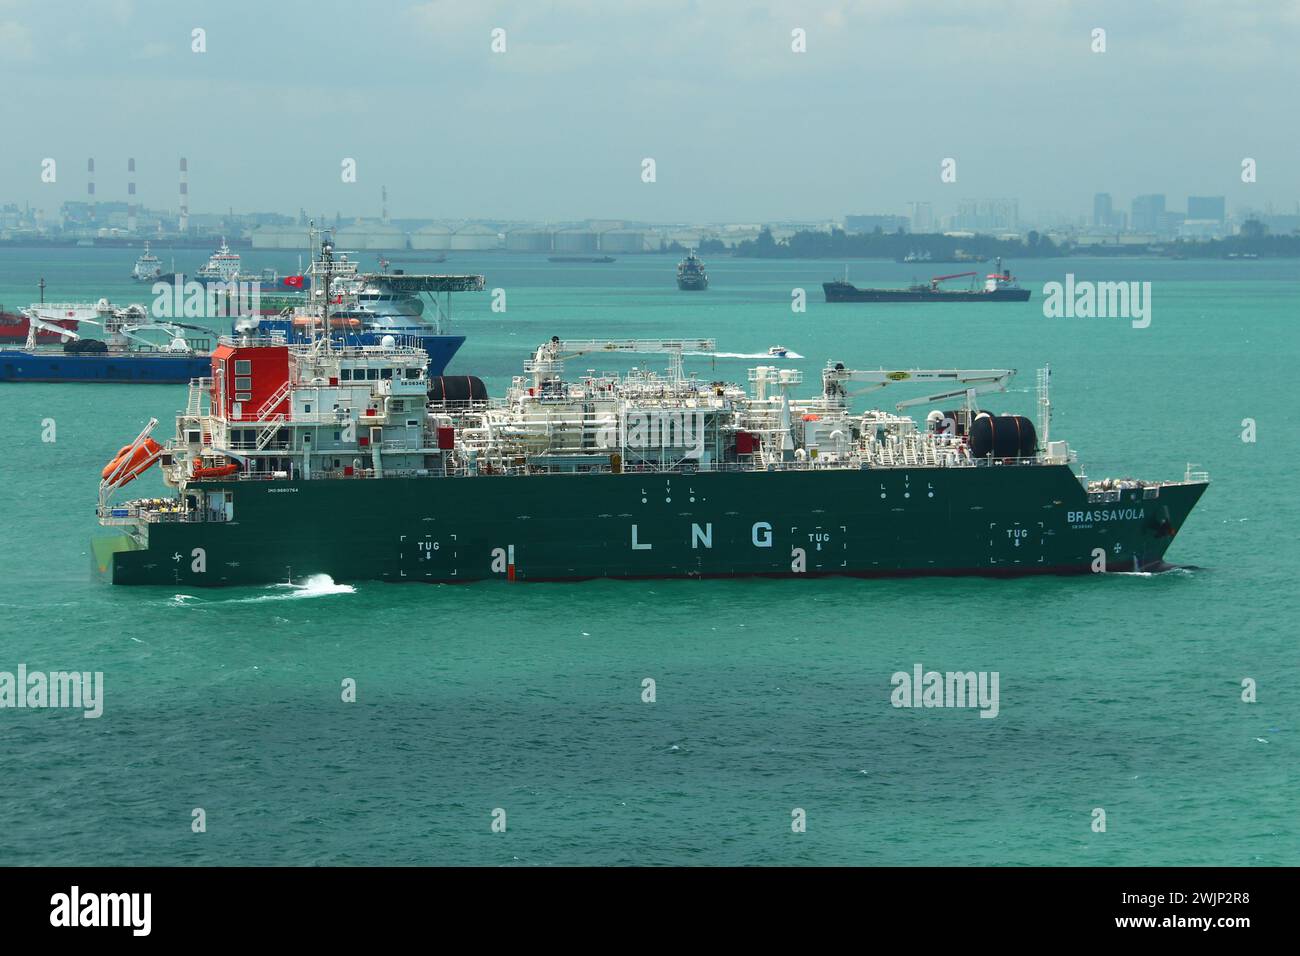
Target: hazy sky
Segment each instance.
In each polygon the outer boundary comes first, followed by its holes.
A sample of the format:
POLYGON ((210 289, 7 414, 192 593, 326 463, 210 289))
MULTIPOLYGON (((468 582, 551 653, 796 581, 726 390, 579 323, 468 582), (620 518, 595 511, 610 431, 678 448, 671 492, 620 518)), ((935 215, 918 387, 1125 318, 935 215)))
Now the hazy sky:
POLYGON ((1244 204, 1292 212, 1300 195, 1300 0, 609 0, 433 0, 429 2, 245 2, 1 0, 0 200, 28 202, 52 212, 66 199, 84 199, 86 157, 97 159, 97 199, 125 199, 127 156, 136 157, 139 198, 146 205, 175 208, 177 159, 189 158, 192 212, 268 209, 377 216, 385 183, 393 215, 549 219, 596 217, 690 221, 828 218, 850 212, 904 212, 909 199, 931 200, 942 214, 960 198, 1018 196, 1023 215, 1084 212, 1096 191, 1110 191, 1121 209, 1139 192, 1166 192, 1172 209, 1184 209, 1186 194, 1226 194, 1230 210, 1244 204), (1258 183, 1239 181, 1243 156, 1258 161, 1258 183), (41 160, 58 160, 58 183, 40 183, 41 160), (939 182, 942 158, 957 159, 957 183, 939 182), (657 160, 657 183, 641 182, 642 158, 657 160), (206 29, 207 53, 190 52, 193 28, 206 29), (340 181, 343 158, 357 160, 357 183, 340 181), (807 31, 807 53, 791 52, 791 30, 807 31), (490 51, 492 28, 506 30, 506 53, 490 51), (1093 28, 1106 29, 1106 53, 1091 52, 1093 28))

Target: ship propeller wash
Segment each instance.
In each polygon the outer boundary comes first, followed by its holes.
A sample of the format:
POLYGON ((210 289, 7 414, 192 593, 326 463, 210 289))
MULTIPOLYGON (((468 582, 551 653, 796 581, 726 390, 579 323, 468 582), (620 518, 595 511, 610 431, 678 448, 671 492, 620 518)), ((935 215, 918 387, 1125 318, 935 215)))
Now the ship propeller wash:
POLYGON ((224 338, 211 357, 211 375, 194 381, 173 437, 159 445, 147 427, 105 466, 99 491, 98 519, 109 531, 92 542, 98 568, 117 583, 205 586, 282 582, 321 572, 339 580, 450 582, 575 580, 602 577, 1013 575, 1157 570, 1209 480, 1190 467, 1181 480, 1091 479, 1076 473, 1075 454, 1064 441, 1050 439, 1049 373, 1039 373, 1037 421, 983 408, 1012 381, 1011 369, 856 369, 829 362, 814 397, 796 398, 802 371, 768 366, 751 368, 744 386, 686 371, 688 361, 719 361, 713 340, 549 340, 533 352, 503 398, 491 399, 479 378, 429 376, 424 351, 399 344, 340 345, 327 335, 301 344, 249 334, 224 338), (565 364, 639 354, 666 357, 667 370, 567 373, 565 364), (157 463, 171 495, 116 502, 122 488, 157 463), (911 385, 923 388, 889 410, 853 410, 857 393, 911 385), (920 423, 906 411, 921 405, 932 406, 920 423))

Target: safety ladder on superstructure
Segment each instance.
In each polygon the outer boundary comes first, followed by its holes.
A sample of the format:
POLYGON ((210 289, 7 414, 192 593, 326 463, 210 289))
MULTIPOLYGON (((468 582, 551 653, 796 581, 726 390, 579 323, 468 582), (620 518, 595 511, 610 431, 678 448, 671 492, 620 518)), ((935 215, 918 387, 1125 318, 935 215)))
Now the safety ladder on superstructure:
POLYGON ((291 388, 290 382, 286 381, 279 390, 264 403, 259 410, 256 420, 256 424, 259 428, 255 446, 255 450, 260 452, 266 448, 279 430, 280 426, 285 422, 286 416, 282 413, 271 414, 271 411, 287 398, 291 388))
POLYGON ((190 380, 186 414, 188 418, 196 418, 202 415, 202 399, 207 390, 211 388, 212 381, 209 377, 190 380))

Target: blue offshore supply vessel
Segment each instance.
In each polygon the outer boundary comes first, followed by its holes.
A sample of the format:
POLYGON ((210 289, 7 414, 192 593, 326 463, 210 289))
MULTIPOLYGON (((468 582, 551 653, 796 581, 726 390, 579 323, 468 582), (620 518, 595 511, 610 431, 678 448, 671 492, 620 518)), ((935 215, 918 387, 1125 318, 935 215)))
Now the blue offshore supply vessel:
POLYGON ((143 305, 113 306, 103 299, 93 305, 66 305, 34 306, 23 311, 29 322, 28 340, 21 348, 0 348, 0 382, 59 382, 183 384, 209 373, 211 341, 209 329, 165 320, 151 320, 143 305), (53 321, 74 315, 78 328, 84 323, 102 327, 104 339, 85 338, 77 331, 53 321), (42 331, 61 340, 52 343, 38 341, 42 331), (186 336, 187 331, 205 333, 206 337, 186 336), (166 341, 157 341, 146 333, 162 337, 166 341))
POLYGON ((428 354, 428 375, 441 376, 466 337, 449 333, 451 292, 482 291, 486 282, 482 275, 439 275, 398 272, 360 273, 356 261, 336 251, 328 237, 318 243, 313 231, 311 242, 315 250, 309 273, 308 290, 300 302, 272 316, 261 314, 241 316, 234 324, 234 334, 281 339, 287 343, 305 343, 322 335, 322 322, 328 322, 330 338, 339 346, 395 346, 418 348, 428 354), (427 312, 422 294, 431 300, 432 316, 427 312))
POLYGON ((95 352, 67 353, 51 349, 30 350, 0 349, 0 382, 70 382, 154 384, 184 384, 208 374, 211 360, 206 353, 170 354, 164 351, 148 353, 95 352))

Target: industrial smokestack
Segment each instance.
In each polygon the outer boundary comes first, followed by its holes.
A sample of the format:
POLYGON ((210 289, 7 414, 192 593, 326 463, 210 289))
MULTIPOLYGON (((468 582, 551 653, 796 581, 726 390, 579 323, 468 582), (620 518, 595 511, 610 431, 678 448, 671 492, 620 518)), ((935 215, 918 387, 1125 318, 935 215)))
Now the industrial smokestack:
POLYGON ((188 231, 188 215, 189 211, 188 196, 188 167, 186 158, 181 158, 179 162, 179 229, 183 233, 188 231))
POLYGON ((381 186, 381 222, 385 224, 389 223, 388 212, 388 199, 386 186, 381 186))
POLYGON ((130 233, 135 233, 137 226, 137 206, 135 198, 136 192, 135 174, 136 170, 134 158, 128 158, 128 211, 127 228, 130 233))
POLYGON ((89 214, 92 224, 95 219, 95 189, 94 176, 95 170, 93 158, 89 158, 87 164, 88 181, 87 186, 87 191, 89 207, 89 214))

